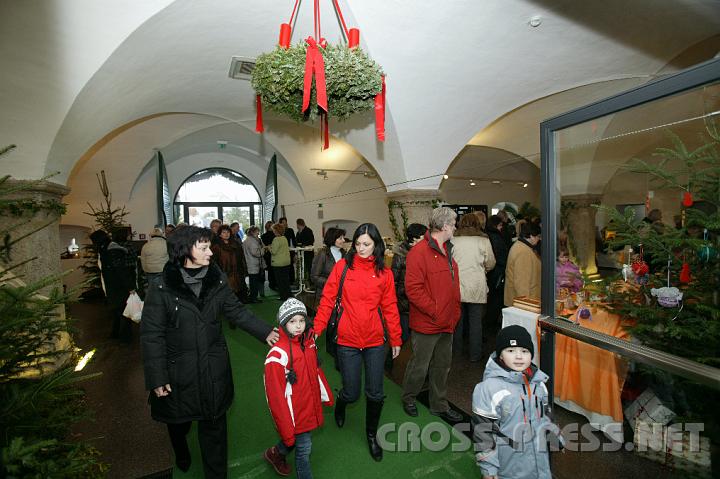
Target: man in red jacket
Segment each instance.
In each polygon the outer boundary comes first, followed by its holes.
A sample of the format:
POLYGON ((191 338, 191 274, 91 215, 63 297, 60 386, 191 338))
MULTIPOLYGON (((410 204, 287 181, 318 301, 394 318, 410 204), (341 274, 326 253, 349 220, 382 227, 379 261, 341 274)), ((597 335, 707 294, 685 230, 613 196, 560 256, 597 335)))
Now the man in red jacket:
POLYGON ((461 303, 458 265, 452 257, 452 239, 455 229, 456 212, 446 207, 440 207, 433 210, 428 231, 423 241, 414 246, 407 255, 405 285, 410 305, 410 324, 413 355, 406 368, 403 384, 403 408, 407 414, 414 417, 418 415, 415 400, 423 385, 426 376, 429 371, 429 404, 431 413, 453 423, 461 421, 463 416, 450 408, 446 398, 447 380, 451 365, 453 333, 461 315, 461 303))

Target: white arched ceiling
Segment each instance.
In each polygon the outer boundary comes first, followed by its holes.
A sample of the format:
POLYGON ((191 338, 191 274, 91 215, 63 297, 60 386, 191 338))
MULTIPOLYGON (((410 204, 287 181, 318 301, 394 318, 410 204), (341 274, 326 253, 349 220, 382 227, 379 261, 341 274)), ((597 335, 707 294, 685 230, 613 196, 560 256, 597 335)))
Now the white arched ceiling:
MULTIPOLYGON (((376 143, 371 112, 341 124, 331 123, 331 131, 352 146, 349 150, 365 158, 391 189, 436 187, 447 167, 475 134, 516 108, 552 94, 609 79, 651 77, 685 49, 720 32, 720 16, 715 0, 650 0, 590 2, 563 0, 489 0, 484 2, 448 1, 419 7, 414 3, 368 0, 350 3, 341 1, 348 24, 361 28, 361 43, 388 74, 388 130, 385 144, 376 143), (527 24, 533 15, 540 15, 543 23, 535 29, 527 24), (408 181, 432 175, 429 181, 408 181)), ((54 100, 54 93, 38 102, 11 102, 10 118, 21 116, 22 122, 8 121, 0 139, 19 143, 19 150, 1 167, 20 176, 38 176, 37 171, 62 171, 56 181, 65 183, 76 161, 110 132, 135 120, 163 112, 191 112, 223 118, 253 130, 255 98, 248 82, 230 80, 227 75, 231 55, 255 56, 274 47, 280 23, 288 20, 292 2, 257 2, 176 0, 157 12, 138 8, 145 20, 106 59, 88 82, 79 67, 68 72, 81 87, 66 115, 44 116, 45 104, 54 100), (21 133, 34 118, 43 120, 43 129, 30 137, 21 133)), ((2 51, 3 65, 30 64, 56 40, 52 37, 26 38, 18 35, 23 27, 33 31, 30 13, 33 9, 47 13, 62 2, 30 3, 21 27, 12 26, 9 40, 25 39, 21 57, 6 46, 2 51)), ((92 45, 109 29, 118 32, 106 16, 112 8, 127 8, 127 1, 107 1, 82 13, 82 23, 63 22, 63 28, 74 27, 83 45, 92 45)), ((0 85, 3 101, 11 96, 33 100, 35 91, 57 80, 57 76, 39 84, 33 83, 32 68, 5 70, 0 85)), ((290 164, 306 153, 304 127, 290 124, 277 134, 269 126, 265 134, 276 147, 284 139, 283 154, 290 164)), ((311 4, 302 5, 293 40, 297 41, 311 33, 311 4)), ((341 38, 328 2, 323 2, 323 34, 332 42, 341 38)), ((93 63, 82 59, 87 48, 61 49, 91 70, 93 63)), ((3 9, 19 11, 14 2, 4 2, 3 9)), ((317 134, 311 142, 319 150, 317 134)))
MULTIPOLYGON (((68 112, 81 91, 116 48, 144 22, 173 1, 171 0, 128 0, 116 1, 74 0, 20 1, 0 0, 0 63, 3 67, 0 80, 0 145, 17 144, 19 149, 0 168, 18 178, 40 178, 46 170, 46 161, 52 144, 68 112)), ((63 170, 63 177, 55 180, 64 184, 70 169, 63 170)))

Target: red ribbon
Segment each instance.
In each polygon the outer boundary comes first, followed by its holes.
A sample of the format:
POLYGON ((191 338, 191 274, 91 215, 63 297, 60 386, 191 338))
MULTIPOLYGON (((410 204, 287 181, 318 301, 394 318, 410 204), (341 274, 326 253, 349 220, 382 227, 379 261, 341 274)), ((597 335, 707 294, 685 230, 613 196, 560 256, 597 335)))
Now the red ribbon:
POLYGON ((325 113, 322 115, 323 119, 322 129, 323 135, 323 146, 321 149, 321 151, 329 148, 329 130, 328 115, 329 114, 325 113))
MULTIPOLYGON (((310 102, 313 75, 315 78, 315 86, 317 94, 317 105, 327 113, 327 99, 324 61, 317 42, 311 36, 305 40, 308 44, 306 55, 304 82, 303 102, 302 111, 304 112, 308 109, 310 102)), ((319 45, 322 46, 327 43, 322 38, 319 45)))
POLYGON ((382 76, 382 88, 381 93, 375 96, 375 104, 374 102, 376 125, 376 134, 378 141, 385 142, 385 101, 386 89, 385 78, 386 77, 382 76))
POLYGON ((261 97, 258 93, 256 96, 256 126, 255 130, 258 134, 264 132, 262 109, 261 97))

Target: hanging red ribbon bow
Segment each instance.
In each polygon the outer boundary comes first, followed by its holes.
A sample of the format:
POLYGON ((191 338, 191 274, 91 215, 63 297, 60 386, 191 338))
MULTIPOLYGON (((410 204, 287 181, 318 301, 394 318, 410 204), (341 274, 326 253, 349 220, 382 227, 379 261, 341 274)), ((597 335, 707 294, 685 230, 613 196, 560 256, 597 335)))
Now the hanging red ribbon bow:
POLYGON ((326 42, 322 38, 319 46, 313 37, 308 37, 306 41, 308 45, 306 55, 304 82, 303 101, 302 111, 304 112, 309 108, 313 75, 315 78, 315 85, 317 96, 317 105, 327 113, 327 98, 324 61, 319 48, 326 42))

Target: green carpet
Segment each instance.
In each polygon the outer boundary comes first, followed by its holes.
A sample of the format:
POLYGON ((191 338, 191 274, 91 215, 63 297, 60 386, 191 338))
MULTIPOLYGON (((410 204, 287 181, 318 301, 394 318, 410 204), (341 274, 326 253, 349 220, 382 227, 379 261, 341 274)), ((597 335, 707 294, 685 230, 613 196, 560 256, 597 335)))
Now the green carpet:
MULTIPOLYGON (((461 452, 452 452, 452 445, 458 446, 461 442, 454 438, 447 447, 436 453, 421 446, 419 452, 405 452, 385 451, 383 461, 377 464, 369 455, 364 432, 365 400, 361 399, 348 407, 346 423, 342 430, 335 425, 331 408, 325 408, 325 425, 312 433, 311 467, 315 478, 345 477, 366 479, 377 478, 425 478, 480 477, 471 449, 466 448, 461 452)), ((235 387, 235 399, 228 415, 229 478, 273 478, 278 476, 262 456, 263 450, 279 441, 264 395, 263 380, 263 367, 268 348, 240 329, 232 330, 226 327, 226 335, 232 363, 235 387)), ((399 428, 402 423, 415 423, 421 428, 429 423, 442 423, 419 404, 420 416, 412 419, 403 412, 401 404, 401 388, 386 378, 385 383, 386 400, 380 425, 395 422, 399 428)), ((203 478, 202 465, 197 437, 196 423, 187 438, 192 452, 193 463, 187 474, 175 469, 173 478, 203 478)), ((273 297, 266 297, 263 303, 249 306, 259 317, 274 324, 280 301, 273 297)), ((333 389, 337 391, 341 385, 340 374, 334 369, 332 359, 324 351, 323 337, 319 341, 324 370, 333 389)), ((432 441, 441 442, 442 433, 434 432, 428 436, 432 441)), ((390 432, 387 436, 388 442, 397 443, 397 434, 390 432)), ((294 476, 294 459, 292 453, 288 458, 294 476)), ((447 431, 450 427, 443 423, 441 427, 447 431)))

